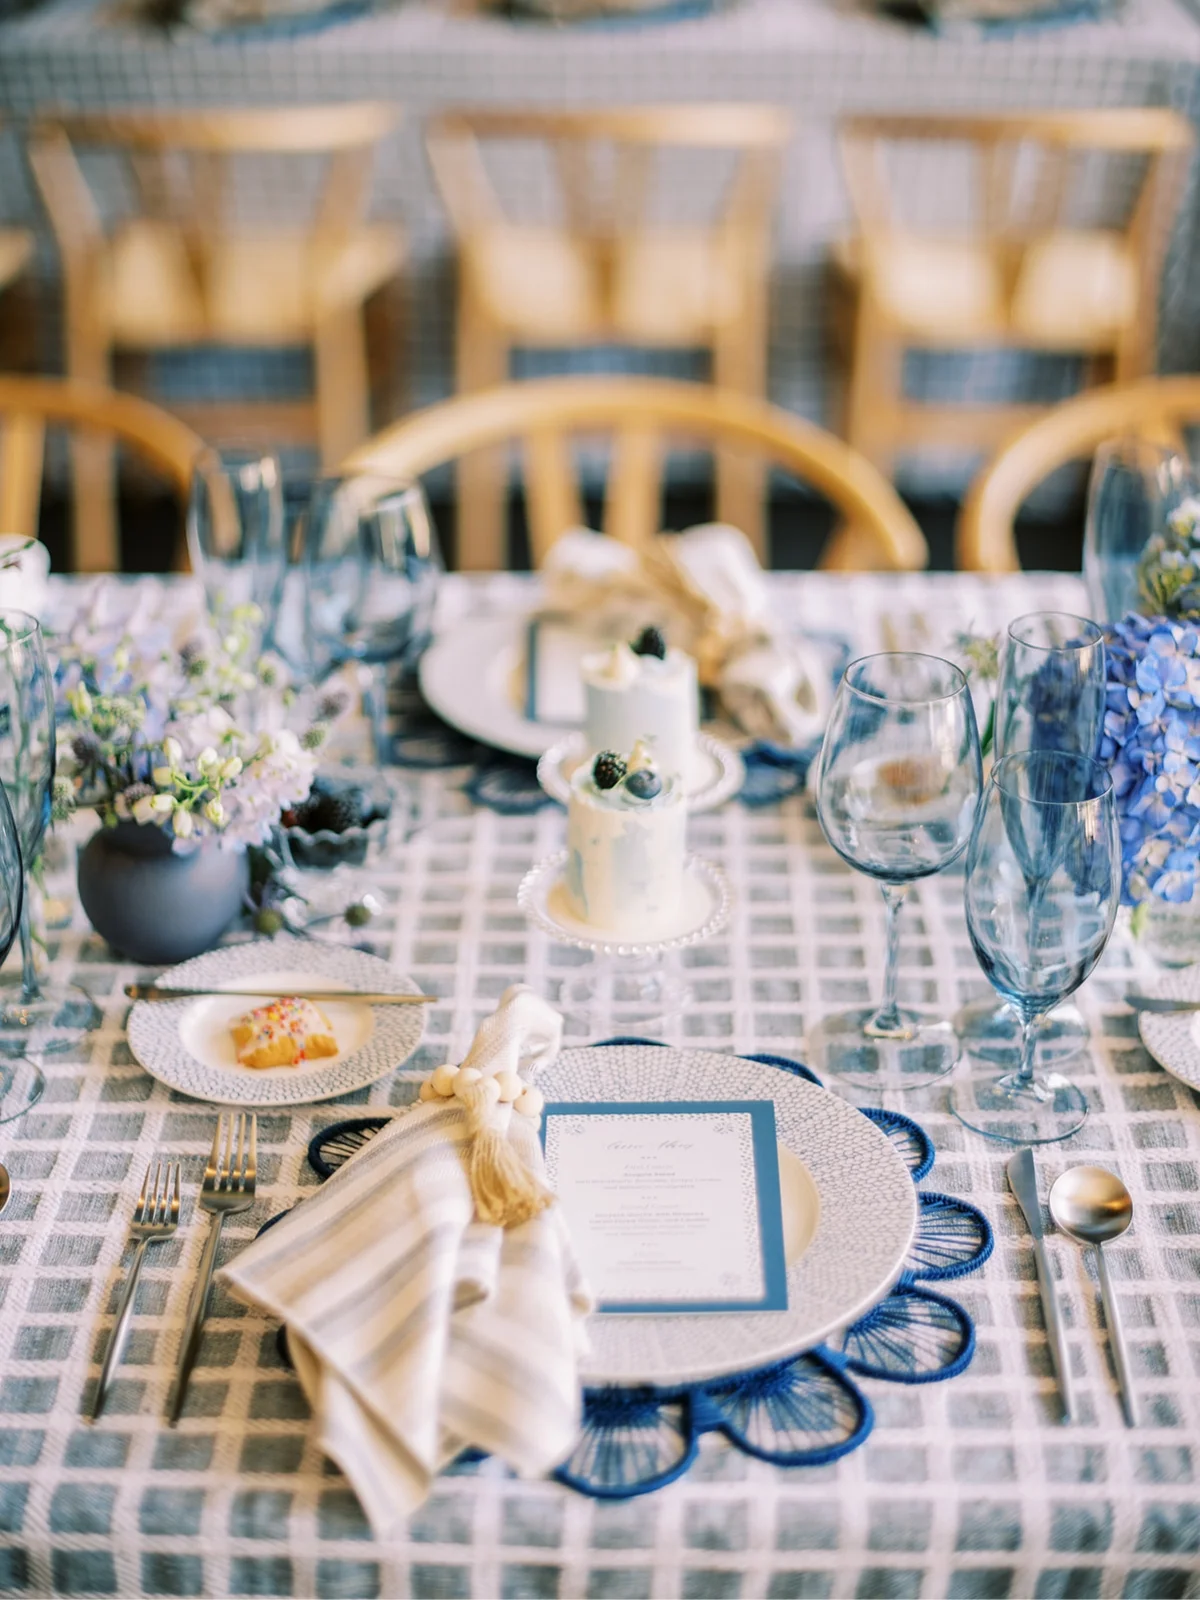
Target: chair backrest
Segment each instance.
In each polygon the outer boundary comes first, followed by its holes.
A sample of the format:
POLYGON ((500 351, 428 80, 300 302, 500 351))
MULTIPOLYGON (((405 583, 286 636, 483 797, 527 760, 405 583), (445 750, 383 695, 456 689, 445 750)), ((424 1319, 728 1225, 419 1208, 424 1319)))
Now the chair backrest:
POLYGON ((1095 389, 1055 407, 1037 421, 1017 432, 976 478, 961 509, 957 531, 957 563, 961 568, 1001 573, 1020 570, 1013 526, 1021 506, 1034 489, 1056 470, 1069 463, 1089 458, 1105 439, 1132 434, 1182 446, 1182 429, 1188 422, 1200 422, 1200 377, 1181 376, 1095 389))
POLYGON ((205 448, 204 441, 176 417, 145 400, 101 387, 53 379, 0 376, 0 530, 36 538, 46 428, 54 424, 119 441, 163 475, 186 503, 194 463, 205 448))
POLYGON ((517 383, 447 401, 411 415, 369 440, 349 457, 348 468, 370 468, 412 480, 478 449, 517 442, 522 449, 532 554, 536 566, 565 529, 584 524, 581 493, 571 451, 572 437, 602 435, 613 437, 603 523, 605 532, 629 544, 642 545, 660 531, 662 471, 667 444, 680 439, 754 453, 821 491, 870 546, 871 563, 885 569, 919 569, 929 556, 923 535, 893 489, 869 462, 832 434, 765 402, 708 386, 654 379, 578 377, 517 383))
POLYGON ((569 110, 469 108, 447 110, 432 117, 426 128, 430 159, 456 233, 461 240, 503 219, 504 209, 480 148, 490 142, 533 142, 549 148, 557 177, 563 222, 575 233, 600 237, 631 232, 648 223, 656 153, 667 149, 734 152, 738 159, 721 218, 727 226, 765 230, 769 224, 781 150, 790 137, 791 119, 781 108, 751 104, 603 107, 569 110))
POLYGON ((380 101, 274 109, 247 108, 173 111, 135 110, 94 113, 44 112, 34 121, 30 138, 30 160, 59 243, 68 259, 102 236, 100 214, 74 151, 97 146, 126 153, 145 215, 175 222, 201 237, 222 224, 232 159, 240 155, 328 156, 317 204, 315 230, 335 234, 359 221, 368 205, 373 150, 402 120, 401 108, 380 101))
MULTIPOLYGON (((1099 153, 1115 158, 1142 158, 1142 181, 1129 186, 1133 199, 1125 223, 1132 232, 1147 228, 1163 180, 1168 174, 1177 184, 1194 140, 1191 124, 1182 114, 1163 107, 1106 110, 1029 112, 1000 115, 869 115, 848 117, 839 124, 839 139, 852 207, 863 231, 883 232, 907 225, 896 204, 903 189, 889 168, 907 145, 928 158, 929 145, 964 148, 971 159, 977 205, 969 212, 954 204, 958 226, 989 238, 1019 238, 1064 225, 1085 157, 1099 153)), ((927 196, 935 186, 928 182, 920 187, 927 196)))

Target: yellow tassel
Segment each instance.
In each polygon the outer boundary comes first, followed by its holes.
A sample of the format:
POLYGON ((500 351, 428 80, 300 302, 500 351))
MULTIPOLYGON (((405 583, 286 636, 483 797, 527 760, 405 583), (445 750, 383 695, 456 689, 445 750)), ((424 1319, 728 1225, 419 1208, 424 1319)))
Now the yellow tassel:
POLYGON ((504 1134, 490 1124, 494 1103, 485 1085, 486 1079, 455 1088, 455 1095, 463 1105, 471 1138, 467 1163, 467 1173, 478 1220, 501 1227, 518 1226, 534 1217, 553 1203, 554 1196, 539 1180, 504 1134))

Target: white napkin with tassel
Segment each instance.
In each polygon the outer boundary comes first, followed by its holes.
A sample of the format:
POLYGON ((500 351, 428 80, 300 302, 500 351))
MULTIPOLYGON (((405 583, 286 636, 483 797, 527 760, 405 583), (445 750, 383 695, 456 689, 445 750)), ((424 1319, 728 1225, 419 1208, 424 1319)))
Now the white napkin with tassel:
POLYGON ((439 1095, 423 1085, 421 1102, 396 1118, 317 1191, 225 1268, 222 1275, 233 1293, 285 1321, 292 1359, 313 1410, 321 1446, 349 1478, 377 1537, 398 1536, 408 1514, 426 1498, 439 1471, 468 1445, 499 1456, 523 1476, 543 1475, 566 1457, 578 1433, 582 1403, 577 1361, 584 1348, 583 1321, 591 1306, 560 1211, 545 1189, 537 1120, 540 1097, 527 1080, 556 1055, 561 1041, 562 1016, 524 986, 513 986, 481 1027, 461 1070, 440 1069, 432 1081, 445 1084, 465 1073, 459 1094, 439 1095), (497 1097, 524 1091, 521 1113, 497 1097), (479 1216, 497 1215, 513 1202, 509 1226, 479 1216))

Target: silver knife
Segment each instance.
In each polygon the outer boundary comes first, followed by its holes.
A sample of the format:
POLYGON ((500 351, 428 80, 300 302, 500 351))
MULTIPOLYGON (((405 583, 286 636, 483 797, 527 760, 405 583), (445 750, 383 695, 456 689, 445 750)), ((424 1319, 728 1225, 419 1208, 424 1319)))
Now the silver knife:
POLYGON ((420 994, 400 994, 388 992, 362 992, 350 990, 330 991, 302 988, 225 989, 174 987, 131 983, 124 987, 125 996, 136 1001, 167 1001, 205 997, 240 998, 262 1000, 302 998, 321 1003, 354 1002, 376 1005, 418 1005, 435 1003, 437 997, 420 994))
POLYGON ((1074 1408, 1068 1351, 1050 1263, 1046 1253, 1032 1148, 1026 1147, 1012 1155, 1006 1165, 1008 1183, 1023 1213, 1031 1234, 1047 1337, 1062 1403, 1064 1422, 1072 1422, 1074 1408))
POLYGON ((1125 997, 1126 1004, 1137 1012, 1160 1013, 1175 1013, 1200 1012, 1200 999, 1183 999, 1129 992, 1125 997))

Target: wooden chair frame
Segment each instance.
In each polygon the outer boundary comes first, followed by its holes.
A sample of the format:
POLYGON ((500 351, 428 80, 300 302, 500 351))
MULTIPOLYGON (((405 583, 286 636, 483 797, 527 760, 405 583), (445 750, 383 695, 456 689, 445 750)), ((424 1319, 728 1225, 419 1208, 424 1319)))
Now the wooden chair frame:
MULTIPOLYGON (((363 223, 368 205, 375 146, 401 122, 401 109, 382 102, 264 110, 130 111, 43 114, 35 121, 30 140, 30 161, 59 245, 64 277, 66 366, 69 377, 87 382, 108 383, 114 340, 100 307, 107 242, 99 211, 76 155, 76 147, 112 147, 128 156, 145 218, 171 223, 180 231, 201 307, 212 302, 213 264, 226 238, 219 225, 228 188, 230 159, 245 154, 326 155, 328 162, 313 223, 306 237, 315 300, 310 338, 316 365, 316 402, 181 407, 181 411, 205 434, 216 428, 245 435, 310 433, 313 408, 323 463, 330 468, 370 432, 368 372, 361 297, 343 284, 340 270, 353 231, 363 223)), ((113 525, 100 508, 111 503, 111 462, 87 445, 76 452, 75 471, 81 477, 76 527, 77 561, 85 571, 112 565, 113 525)), ((266 329, 263 344, 278 343, 266 329)))
POLYGON ((956 532, 956 563, 964 569, 1001 573, 1020 570, 1013 526, 1021 506, 1033 490, 1054 471, 1070 462, 1089 458, 1106 439, 1133 434, 1183 448, 1181 424, 1200 420, 1200 377, 1182 376, 1147 380, 1131 385, 1098 388, 1056 407, 1031 426, 1018 431, 975 479, 962 506, 956 532))
MULTIPOLYGON (((893 489, 867 461, 830 433, 761 400, 707 386, 644 378, 598 378, 578 377, 512 384, 434 405, 392 425, 349 456, 347 470, 373 470, 411 481, 472 451, 519 442, 523 450, 532 554, 537 566, 563 530, 583 523, 582 499, 570 457, 570 435, 604 433, 615 435, 605 503, 604 532, 638 548, 660 532, 661 469, 667 437, 739 448, 790 472, 825 493, 856 531, 855 553, 861 557, 869 547, 878 567, 912 571, 924 567, 929 556, 921 531, 893 489)), ((850 548, 835 541, 835 565, 850 548)))
MULTIPOLYGON (((472 288, 473 273, 460 271, 456 350, 456 388, 463 395, 508 381, 510 350, 516 345, 567 348, 605 341, 629 342, 629 334, 617 325, 611 300, 612 266, 623 241, 652 233, 646 214, 655 153, 670 148, 736 152, 738 160, 722 214, 710 229, 715 248, 741 288, 739 314, 696 333, 650 335, 637 341, 656 346, 707 347, 712 351, 713 382, 724 388, 762 397, 766 389, 767 331, 770 227, 782 149, 790 136, 791 118, 779 108, 759 105, 718 104, 565 110, 457 109, 432 117, 426 133, 430 160, 464 260, 480 237, 504 222, 503 209, 486 170, 481 144, 497 140, 528 140, 549 145, 563 202, 564 232, 595 264, 605 291, 598 322, 571 336, 540 336, 537 329, 502 326, 472 288), (597 160, 601 148, 612 150, 611 183, 602 182, 597 160)), ((461 553, 468 568, 495 565, 502 538, 506 486, 496 457, 483 454, 463 466, 458 490, 468 534, 461 553)), ((743 528, 761 551, 762 480, 752 464, 731 451, 718 459, 718 514, 743 528)))
POLYGON ((54 379, 1 376, 0 381, 0 527, 6 532, 37 538, 45 434, 48 424, 60 424, 74 431, 102 437, 106 446, 114 439, 126 445, 164 474, 185 505, 189 496, 193 466, 206 447, 202 439, 176 417, 141 398, 94 385, 54 379))
MULTIPOLYGON (((850 371, 845 402, 844 435, 890 476, 896 451, 920 443, 992 449, 1017 423, 1033 420, 1045 407, 1013 405, 942 407, 907 400, 902 393, 903 354, 910 343, 925 348, 971 348, 960 333, 917 341, 890 318, 861 263, 886 258, 889 240, 899 225, 882 164, 887 145, 908 142, 960 143, 974 148, 981 180, 981 214, 975 236, 985 241, 1007 293, 1013 293, 1028 244, 1059 226, 1076 158, 1091 151, 1146 156, 1146 172, 1123 234, 1133 255, 1139 288, 1136 318, 1111 339, 1081 351, 1089 360, 1089 382, 1097 381, 1097 362, 1108 362, 1117 381, 1131 381, 1155 370, 1158 282, 1193 142, 1192 126, 1181 114, 1166 108, 1111 109, 970 116, 854 116, 842 122, 839 133, 845 176, 859 233, 857 277, 851 284, 853 299, 850 371), (1018 182, 1019 152, 1032 144, 1042 158, 1031 195, 1024 195, 1018 182)), ((1069 340, 1033 343, 1019 331, 992 330, 986 342, 1078 353, 1069 340)))

